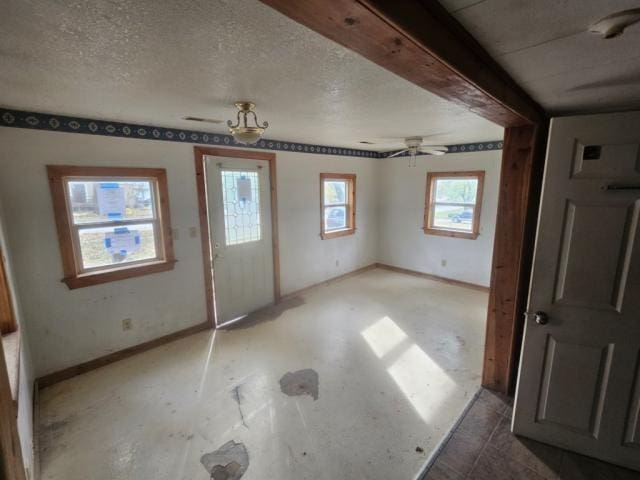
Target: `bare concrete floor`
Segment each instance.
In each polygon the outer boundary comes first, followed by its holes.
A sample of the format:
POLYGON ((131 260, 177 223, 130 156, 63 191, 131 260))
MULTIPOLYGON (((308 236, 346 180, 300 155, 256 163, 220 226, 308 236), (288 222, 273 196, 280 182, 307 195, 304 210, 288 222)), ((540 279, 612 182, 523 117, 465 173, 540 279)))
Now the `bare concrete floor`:
POLYGON ((311 290, 279 307, 266 310, 235 329, 197 334, 47 388, 41 392, 39 433, 42 478, 61 480, 134 479, 138 480, 277 479, 360 479, 401 480, 415 477, 476 392, 480 382, 487 300, 487 293, 382 270, 374 270, 311 290))

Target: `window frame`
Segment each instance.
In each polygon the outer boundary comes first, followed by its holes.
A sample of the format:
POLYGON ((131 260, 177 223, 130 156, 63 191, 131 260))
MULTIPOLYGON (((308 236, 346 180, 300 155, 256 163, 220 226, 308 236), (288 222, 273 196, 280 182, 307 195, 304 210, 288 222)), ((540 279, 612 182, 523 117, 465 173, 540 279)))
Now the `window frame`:
POLYGON ((336 173, 320 173, 320 236, 322 240, 340 237, 354 234, 356 229, 356 174, 336 173), (346 181, 348 190, 345 204, 325 205, 324 194, 324 185, 326 181, 346 181), (346 217, 347 223, 347 228, 336 230, 325 231, 325 225, 324 216, 326 208, 335 207, 342 207, 346 207, 347 213, 346 217))
POLYGON ((170 221, 169 200, 166 170, 158 168, 118 167, 97 167, 48 165, 47 169, 53 202, 54 213, 63 265, 64 275, 63 280, 70 290, 174 269, 175 261, 170 221), (107 225, 116 227, 142 223, 153 224, 154 237, 157 257, 153 259, 130 262, 122 265, 84 268, 78 243, 79 226, 74 224, 67 187, 69 181, 75 180, 96 181, 127 181, 144 180, 152 182, 153 218, 109 221, 84 224, 85 228, 103 227, 107 225))
POLYGON ((1 246, 0 247, 0 336, 8 335, 17 331, 18 327, 16 320, 12 294, 10 288, 5 259, 1 246))
MULTIPOLYGON (((428 172, 427 175, 425 200, 424 219, 423 229, 425 234, 467 239, 476 239, 479 235, 481 210, 483 195, 483 191, 485 171, 449 171, 445 172, 428 172), (474 213, 471 232, 462 231, 437 227, 433 226, 435 206, 443 204, 457 204, 457 202, 436 202, 435 199, 436 190, 435 185, 437 180, 442 179, 455 179, 457 178, 472 178, 476 179, 478 183, 475 202, 473 205, 474 213)), ((460 206, 471 205, 469 204, 460 203, 460 206)))

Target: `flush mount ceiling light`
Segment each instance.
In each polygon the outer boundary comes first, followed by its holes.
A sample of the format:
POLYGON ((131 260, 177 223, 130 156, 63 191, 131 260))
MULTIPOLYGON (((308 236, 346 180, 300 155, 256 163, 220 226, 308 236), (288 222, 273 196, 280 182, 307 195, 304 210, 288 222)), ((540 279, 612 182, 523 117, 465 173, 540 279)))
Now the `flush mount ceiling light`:
POLYGON ((255 144, 261 137, 268 126, 268 122, 263 122, 262 126, 259 125, 256 113, 254 112, 255 104, 251 102, 244 101, 240 102, 236 102, 235 105, 238 109, 237 120, 235 126, 230 119, 227 123, 229 127, 229 131, 236 141, 241 144, 250 145, 255 144), (253 126, 249 126, 248 117, 253 116, 253 126))
POLYGON ((617 12, 602 19, 590 27, 589 31, 593 33, 600 34, 605 39, 610 39, 621 35, 627 27, 640 21, 640 8, 631 9, 617 12))

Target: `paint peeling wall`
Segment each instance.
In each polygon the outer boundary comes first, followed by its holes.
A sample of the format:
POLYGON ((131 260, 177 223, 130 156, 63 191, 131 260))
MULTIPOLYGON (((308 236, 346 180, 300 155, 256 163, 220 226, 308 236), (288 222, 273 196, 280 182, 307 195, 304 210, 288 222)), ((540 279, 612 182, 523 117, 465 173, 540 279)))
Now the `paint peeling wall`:
POLYGON ((379 261, 390 265, 489 287, 497 208, 501 157, 501 151, 484 151, 485 152, 449 154, 443 157, 418 156, 416 168, 408 168, 408 158, 380 159, 380 186, 379 261), (485 178, 479 237, 474 240, 427 235, 422 231, 426 188, 426 175, 428 171, 466 171, 485 170, 485 178))
POLYGON ((23 460, 27 474, 27 480, 34 479, 33 422, 33 388, 34 376, 28 339, 28 333, 25 328, 25 318, 16 286, 14 274, 14 266, 12 260, 12 252, 7 242, 7 236, 4 221, 4 210, 0 202, 0 247, 5 256, 5 262, 7 278, 13 298, 14 311, 19 327, 21 337, 20 358, 19 394, 18 399, 18 426, 23 460))
MULTIPOLYGON (((36 377, 71 366, 204 322, 206 313, 200 238, 189 237, 189 228, 199 226, 192 144, 162 142, 14 129, 0 129, 0 199, 6 206, 6 223, 18 288, 23 298, 28 298, 23 307, 30 336, 36 377), (167 168, 172 226, 179 233, 174 240, 177 263, 174 270, 70 291, 62 281, 63 273, 46 170, 46 164, 156 167, 167 168), (131 317, 133 329, 122 331, 122 321, 131 317)), ((376 159, 283 152, 277 152, 279 216, 282 294, 287 293, 376 262, 377 205, 376 201, 377 163, 376 159), (322 241, 319 236, 319 172, 357 173, 357 231, 355 235, 322 241)))

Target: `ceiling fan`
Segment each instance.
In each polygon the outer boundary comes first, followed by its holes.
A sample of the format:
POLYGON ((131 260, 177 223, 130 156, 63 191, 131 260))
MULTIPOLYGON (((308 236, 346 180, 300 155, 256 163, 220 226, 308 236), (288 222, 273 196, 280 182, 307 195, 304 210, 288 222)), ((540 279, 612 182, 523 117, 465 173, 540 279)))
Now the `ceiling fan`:
POLYGON ((424 137, 408 137, 404 139, 406 147, 405 149, 398 151, 387 157, 390 158, 402 155, 407 152, 413 157, 419 153, 425 153, 431 155, 444 155, 448 151, 448 147, 439 145, 423 145, 424 137))
POLYGON ((406 148, 394 152, 386 157, 389 158, 400 156, 408 153, 410 158, 409 165, 411 167, 416 167, 416 157, 418 154, 439 155, 443 155, 448 151, 448 147, 440 145, 424 145, 424 137, 420 136, 404 137, 404 141, 406 148))

